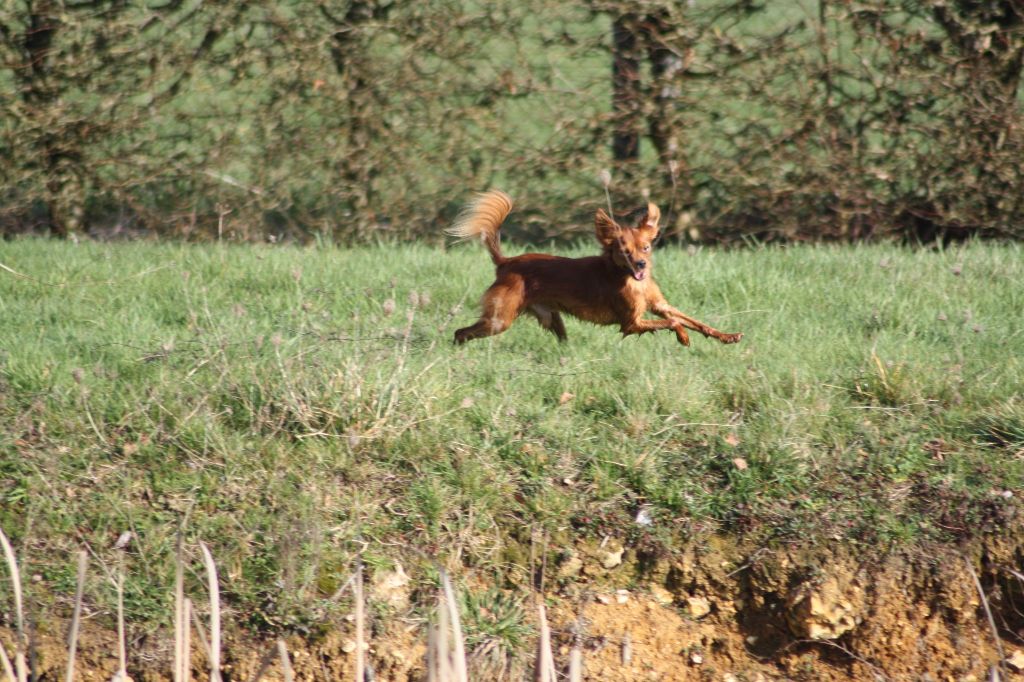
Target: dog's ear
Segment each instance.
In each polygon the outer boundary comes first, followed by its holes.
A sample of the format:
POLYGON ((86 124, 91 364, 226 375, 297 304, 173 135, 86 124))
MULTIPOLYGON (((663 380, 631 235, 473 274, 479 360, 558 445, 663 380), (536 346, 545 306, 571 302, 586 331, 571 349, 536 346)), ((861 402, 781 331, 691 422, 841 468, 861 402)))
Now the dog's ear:
POLYGON ((660 209, 654 203, 648 203, 646 212, 642 215, 639 223, 636 229, 646 232, 652 240, 659 234, 660 209))
POLYGON ((621 233, 621 227, 602 209, 598 209, 595 214, 595 231, 598 241, 604 246, 609 246, 615 242, 619 237, 621 233))

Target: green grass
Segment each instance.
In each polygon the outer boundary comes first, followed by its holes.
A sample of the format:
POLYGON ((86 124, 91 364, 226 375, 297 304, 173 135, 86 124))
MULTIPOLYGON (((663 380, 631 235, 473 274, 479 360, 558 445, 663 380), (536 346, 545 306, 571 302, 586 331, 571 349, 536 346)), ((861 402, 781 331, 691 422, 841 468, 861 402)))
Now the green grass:
MULTIPOLYGON (((255 628, 311 629, 361 547, 371 569, 400 559, 417 581, 428 581, 428 556, 525 585, 532 530, 547 531, 554 547, 611 534, 643 552, 668 552, 715 532, 757 545, 837 540, 877 551, 1005 532, 1024 482, 1024 255, 1020 246, 972 244, 939 252, 891 247, 800 247, 688 253, 670 246, 657 253, 656 276, 672 304, 719 328, 746 333, 739 346, 723 346, 696 336, 687 350, 670 333, 622 339, 616 330, 568 321, 569 344, 561 345, 527 318, 503 335, 455 349, 449 342, 454 328, 473 322, 476 300, 493 276, 489 260, 479 248, 376 247, 353 250, 22 241, 2 243, 0 262, 29 278, 0 271, 0 522, 16 542, 38 601, 73 592, 73 550, 86 543, 105 566, 127 561, 129 619, 153 624, 167 620, 176 530, 212 545, 234 620, 255 628), (125 530, 136 534, 124 555, 112 545, 125 530), (650 506, 651 527, 633 522, 639 507, 650 506)), ((100 603, 113 593, 105 582, 95 589, 100 603)))

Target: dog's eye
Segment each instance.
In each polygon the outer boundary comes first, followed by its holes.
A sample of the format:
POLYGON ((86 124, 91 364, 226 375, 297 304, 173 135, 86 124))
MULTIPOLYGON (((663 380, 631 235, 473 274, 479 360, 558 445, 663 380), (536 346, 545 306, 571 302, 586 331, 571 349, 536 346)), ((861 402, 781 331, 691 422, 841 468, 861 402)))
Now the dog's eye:
POLYGON ((651 246, 648 244, 649 245, 645 245, 641 250, 644 252, 648 252, 651 250, 651 246))

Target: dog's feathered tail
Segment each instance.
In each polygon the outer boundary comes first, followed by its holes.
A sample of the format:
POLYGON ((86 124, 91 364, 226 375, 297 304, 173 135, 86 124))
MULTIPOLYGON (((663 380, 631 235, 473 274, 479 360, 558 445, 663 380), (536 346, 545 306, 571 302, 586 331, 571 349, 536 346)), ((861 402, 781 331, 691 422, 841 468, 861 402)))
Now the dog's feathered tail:
POLYGON ((495 265, 500 265, 506 260, 501 252, 499 236, 500 227, 512 209, 513 204, 511 198, 502 191, 492 189, 480 195, 462 211, 452 226, 445 231, 450 235, 464 239, 479 237, 490 253, 495 265))

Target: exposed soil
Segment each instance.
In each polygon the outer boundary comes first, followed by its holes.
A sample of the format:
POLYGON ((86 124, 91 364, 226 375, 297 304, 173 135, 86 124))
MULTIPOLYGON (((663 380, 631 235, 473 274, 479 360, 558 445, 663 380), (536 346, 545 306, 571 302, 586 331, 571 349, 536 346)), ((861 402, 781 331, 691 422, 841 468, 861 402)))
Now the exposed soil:
MULTIPOLYGON (((564 666, 573 640, 583 644, 585 679, 618 682, 665 680, 923 680, 979 681, 991 679, 993 666, 1001 668, 999 680, 1019 675, 1024 659, 1024 583, 1011 571, 1024 565, 1022 546, 991 541, 984 548, 962 553, 948 548, 927 556, 896 556, 868 562, 847 548, 808 551, 764 550, 749 552, 713 540, 671 560, 641 557, 612 543, 578 548, 564 554, 549 582, 549 614, 556 636, 555 659, 564 666), (998 645, 975 583, 978 576, 999 635, 998 645)), ((381 623, 368 651, 378 682, 408 682, 425 679, 423 624, 410 618, 381 623)), ((351 627, 347 625, 312 643, 293 638, 287 641, 296 680, 351 679, 354 657, 351 627)), ((110 680, 117 669, 114 631, 85 621, 77 662, 81 680, 110 680)), ((41 680, 63 679, 66 662, 63 623, 42 625, 34 637, 34 666, 41 680)), ((272 645, 229 635, 224 654, 226 680, 251 680, 272 645)), ((170 642, 152 639, 130 651, 129 673, 136 681, 169 679, 170 642)), ((206 658, 197 653, 192 661, 194 678, 205 679, 206 658)), ((282 679, 277 657, 271 658, 263 679, 282 679)), ((0 629, 0 637, 11 651, 12 631, 0 629)), ((494 672, 477 674, 473 679, 497 679, 494 672)))

